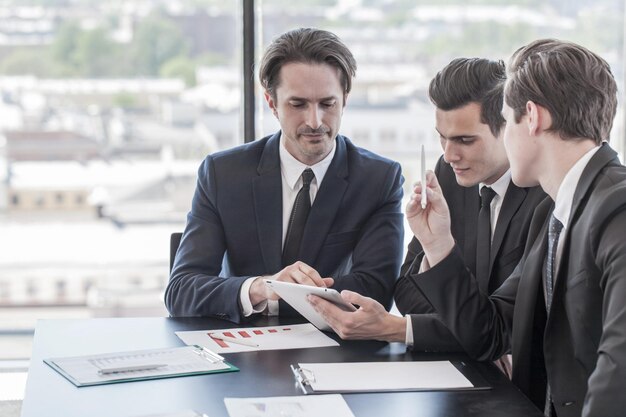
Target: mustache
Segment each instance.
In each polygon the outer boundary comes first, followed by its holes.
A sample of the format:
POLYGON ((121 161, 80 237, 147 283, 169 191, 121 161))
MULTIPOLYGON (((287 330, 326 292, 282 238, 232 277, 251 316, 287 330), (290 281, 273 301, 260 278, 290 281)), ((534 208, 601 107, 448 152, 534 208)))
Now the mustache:
POLYGON ((297 133, 301 135, 307 135, 305 134, 314 135, 325 134, 330 132, 330 129, 324 126, 320 126, 322 127, 315 129, 308 127, 304 127, 306 128, 299 129, 297 133))

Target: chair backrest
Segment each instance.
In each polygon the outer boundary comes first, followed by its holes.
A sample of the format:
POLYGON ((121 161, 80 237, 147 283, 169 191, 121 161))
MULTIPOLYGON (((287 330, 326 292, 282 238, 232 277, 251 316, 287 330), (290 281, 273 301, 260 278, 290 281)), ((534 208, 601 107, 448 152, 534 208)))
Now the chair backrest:
POLYGON ((174 233, 172 233, 170 237, 170 273, 171 273, 173 266, 176 254, 182 237, 182 233, 178 232, 174 233))

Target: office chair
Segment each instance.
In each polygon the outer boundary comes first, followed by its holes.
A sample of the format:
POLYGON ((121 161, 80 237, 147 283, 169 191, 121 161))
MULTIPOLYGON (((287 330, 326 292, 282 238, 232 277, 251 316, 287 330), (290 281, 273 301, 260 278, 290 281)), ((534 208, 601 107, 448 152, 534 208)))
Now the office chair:
POLYGON ((172 233, 170 237, 170 273, 171 273, 173 266, 176 254, 177 251, 182 237, 182 233, 178 232, 174 233, 172 233))

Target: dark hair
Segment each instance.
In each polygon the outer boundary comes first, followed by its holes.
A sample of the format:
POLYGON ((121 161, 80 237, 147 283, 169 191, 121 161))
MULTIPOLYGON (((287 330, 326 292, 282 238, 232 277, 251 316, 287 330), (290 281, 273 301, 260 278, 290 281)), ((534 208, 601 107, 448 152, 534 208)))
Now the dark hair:
POLYGON ((429 87, 429 98, 437 108, 446 111, 457 109, 473 102, 479 103, 481 107, 481 122, 488 125, 493 135, 497 137, 505 122, 502 113, 503 91, 506 75, 504 61, 494 61, 482 58, 456 58, 441 70, 431 81, 429 87))
POLYGON ((505 90, 505 102, 513 109, 516 124, 526 113, 526 103, 530 101, 547 108, 553 121, 549 131, 557 132, 562 139, 589 138, 599 144, 604 140, 608 140, 617 108, 617 86, 609 66, 605 60, 582 46, 569 42, 552 39, 541 39, 533 42, 517 50, 511 57, 508 70, 508 79, 505 90))
POLYGON ((284 64, 292 62, 327 64, 339 69, 341 76, 340 81, 345 95, 351 91, 352 80, 356 72, 356 62, 351 52, 334 33, 322 30, 310 28, 299 28, 282 34, 271 43, 266 50, 260 64, 259 75, 261 84, 270 95, 275 99, 275 92, 279 81, 278 76, 281 68, 284 64))

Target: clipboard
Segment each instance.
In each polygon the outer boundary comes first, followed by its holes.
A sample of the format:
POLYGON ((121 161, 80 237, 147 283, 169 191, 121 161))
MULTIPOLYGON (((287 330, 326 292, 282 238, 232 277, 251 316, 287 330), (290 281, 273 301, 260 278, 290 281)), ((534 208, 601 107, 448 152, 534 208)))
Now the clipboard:
POLYGON ((104 354, 44 359, 44 362, 77 387, 81 387, 128 382, 216 373, 240 371, 237 367, 225 361, 223 357, 207 349, 197 345, 171 348, 116 352, 104 354))
POLYGON ((343 363, 303 363, 290 365, 297 384, 305 394, 354 393, 385 392, 490 390, 492 388, 482 376, 473 368, 464 362, 460 361, 404 361, 402 362, 365 362, 343 363))

